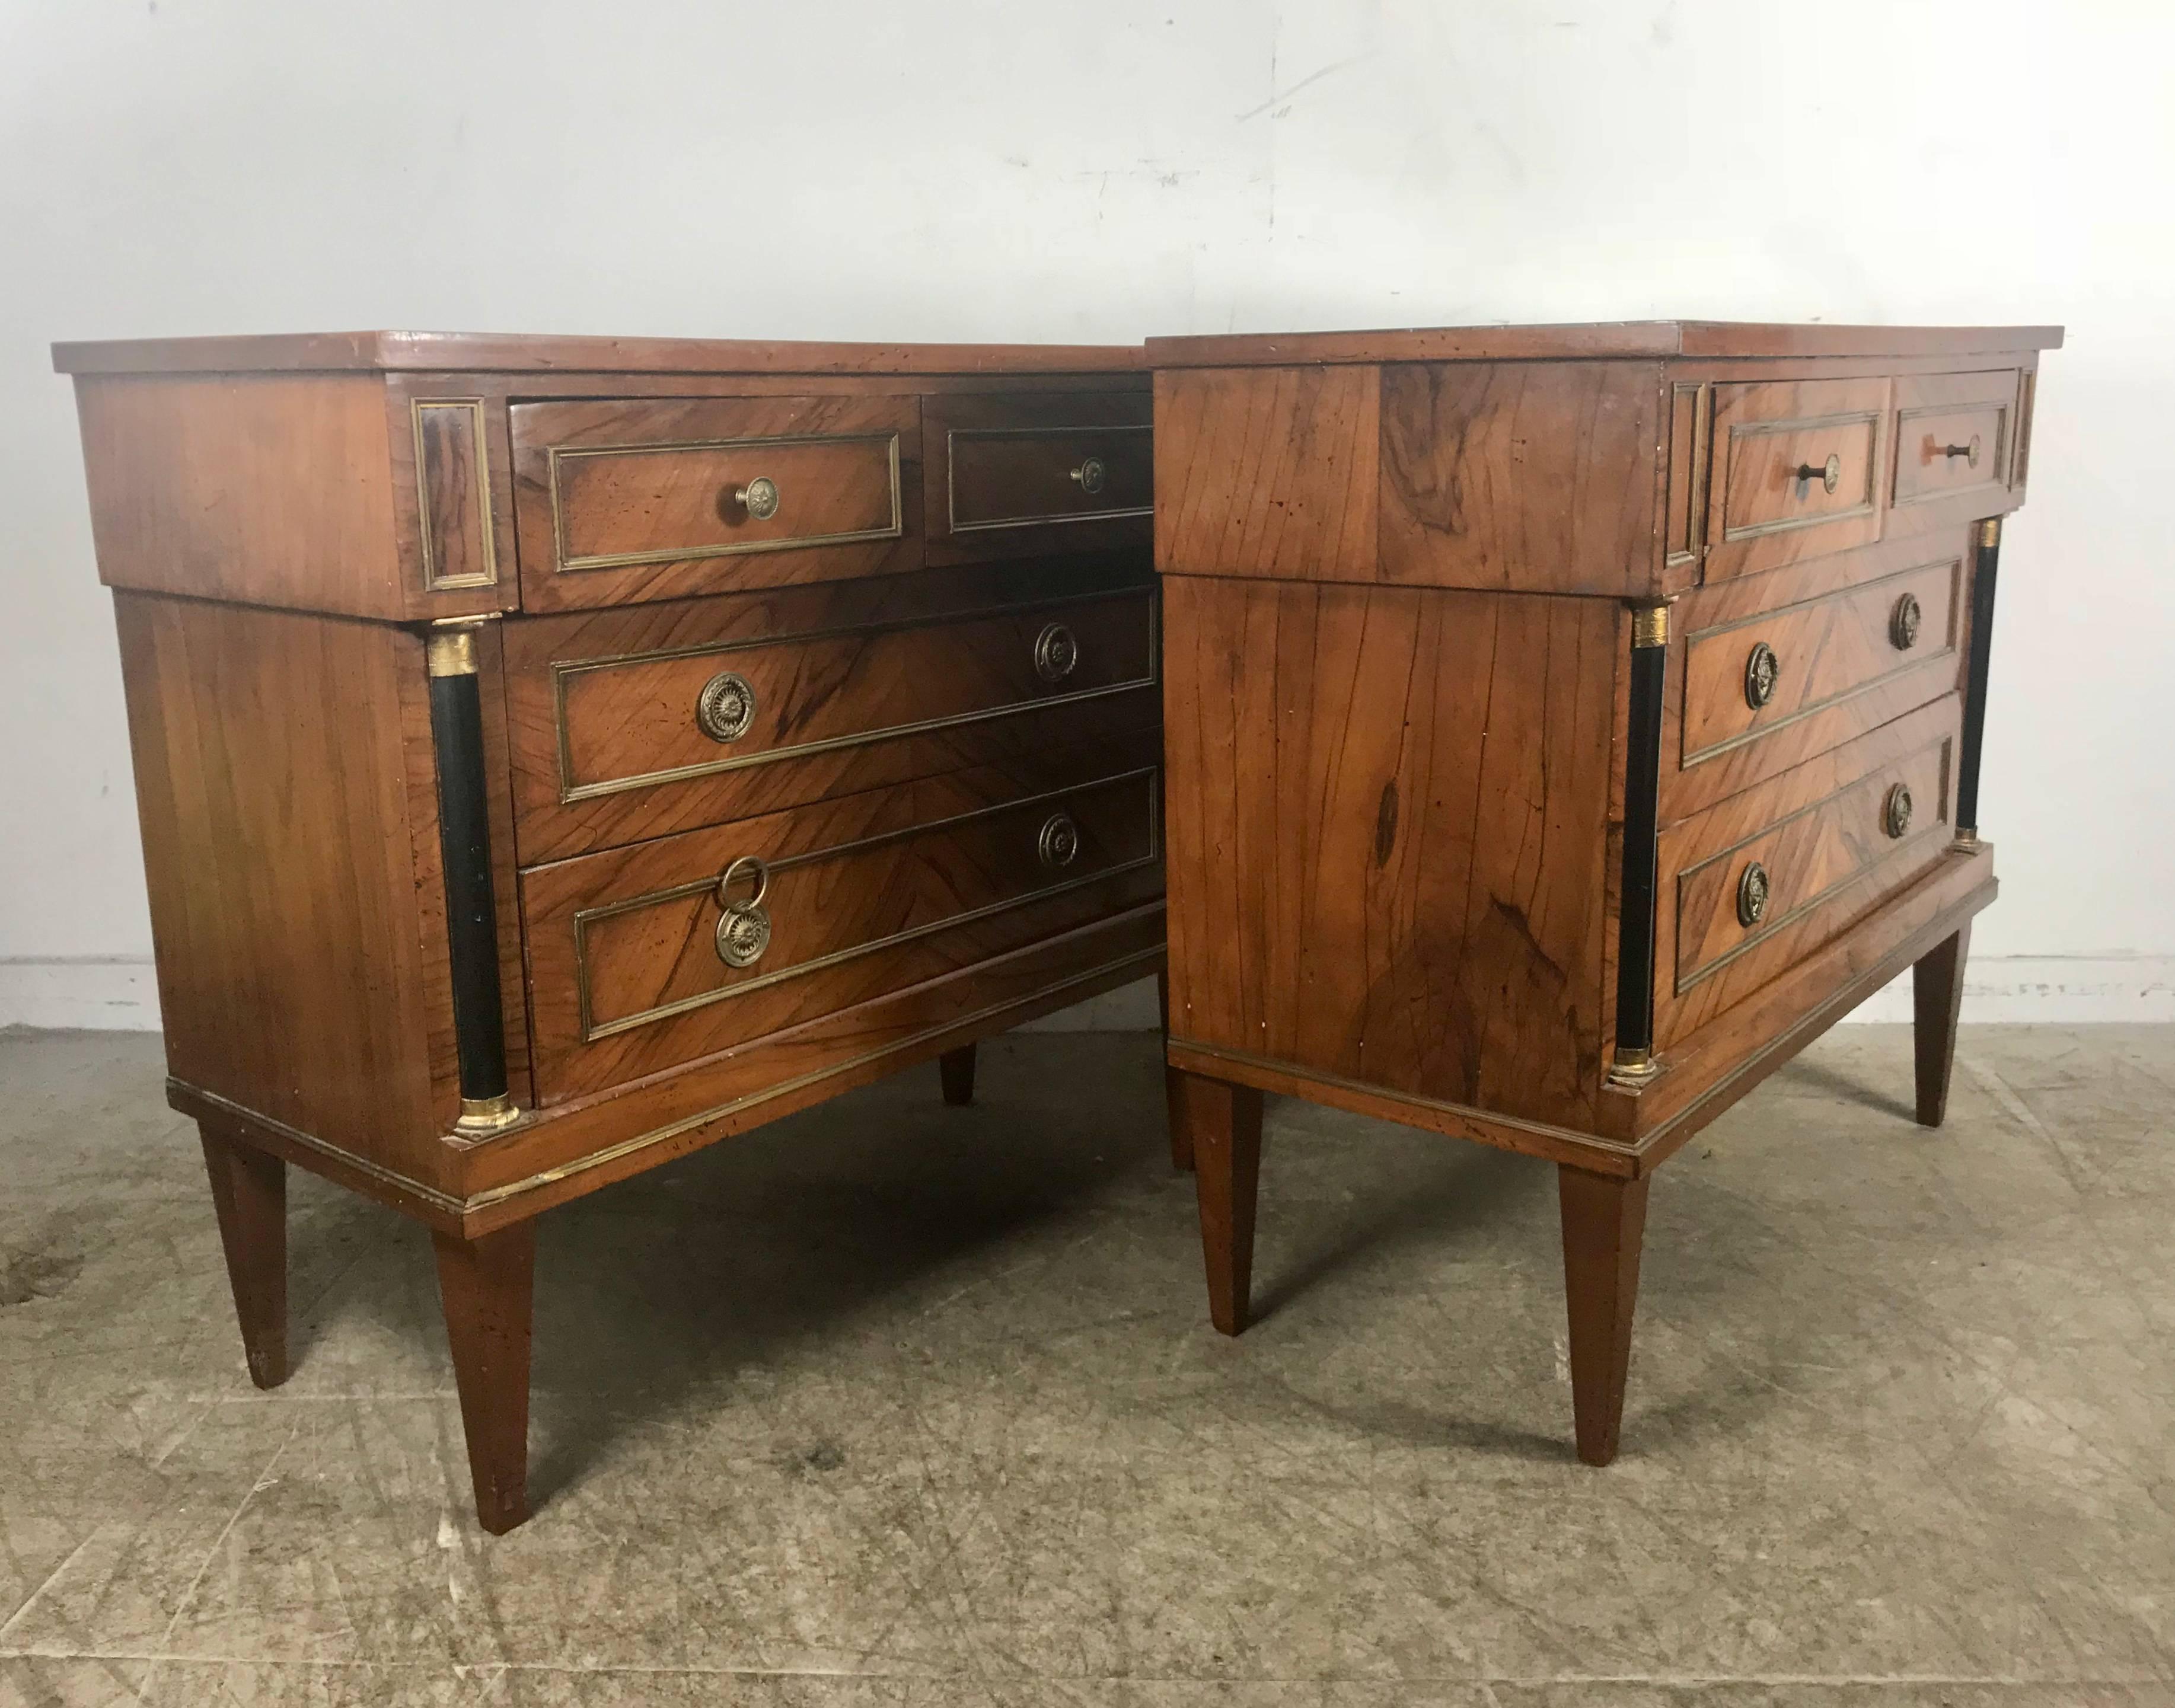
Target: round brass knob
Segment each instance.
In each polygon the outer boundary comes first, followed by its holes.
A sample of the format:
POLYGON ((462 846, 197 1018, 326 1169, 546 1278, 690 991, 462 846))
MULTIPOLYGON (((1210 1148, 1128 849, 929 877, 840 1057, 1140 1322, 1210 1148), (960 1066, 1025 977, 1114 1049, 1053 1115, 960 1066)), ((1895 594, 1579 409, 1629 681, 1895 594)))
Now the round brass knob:
POLYGON ((1890 838, 1901 838, 1907 832, 1912 816, 1912 798, 1907 785, 1899 783, 1891 787, 1885 798, 1883 813, 1883 825, 1886 833, 1890 838))
POLYGON ((1051 622, 1040 632, 1033 648, 1033 664, 1037 673, 1044 681, 1055 684, 1067 678, 1078 664, 1079 647, 1074 632, 1063 623, 1051 622))
POLYGON ((758 520, 768 519, 777 512, 780 503, 779 491, 775 482, 767 477, 756 477, 743 486, 735 489, 732 495, 734 502, 742 507, 751 518, 758 520))
POLYGON ((1939 447, 1939 454, 1947 458, 1966 458, 1968 466, 1974 469, 1977 467, 1980 460, 1982 444, 1982 436, 1974 434, 1967 444, 1955 444, 1945 445, 1939 447))
POLYGON ((1088 495, 1099 494, 1104 489, 1106 480, 1106 468, 1103 461, 1098 458, 1089 457, 1071 471, 1071 478, 1080 485, 1088 495))
POLYGON ((1841 460, 1838 453, 1830 453, 1823 465, 1800 464, 1794 476, 1799 482, 1820 481, 1826 493, 1832 495, 1838 490, 1841 472, 1841 460))
POLYGON ((1914 646, 1921 629, 1922 610, 1915 595, 1907 592, 1899 597, 1892 610, 1890 631, 1891 643, 1897 650, 1908 650, 1914 646))
POLYGON ((1038 854, 1043 864, 1052 868, 1061 868, 1069 865, 1077 858, 1080 847, 1080 834, 1077 825, 1069 815, 1060 811, 1051 814, 1041 827, 1038 840, 1038 854))
POLYGON ((1764 865, 1755 861, 1748 865, 1741 876, 1737 896, 1737 912, 1741 925, 1749 928, 1760 923, 1764 917, 1770 897, 1770 880, 1764 865))
POLYGON ((1748 657, 1744 677, 1744 696, 1749 708, 1755 710, 1764 708, 1771 699, 1779 675, 1779 660, 1771 647, 1763 641, 1755 644, 1748 657))
POLYGON ((717 894, 723 911, 715 932, 715 949, 725 965, 737 968, 751 965, 763 955, 772 938, 771 919, 763 904, 770 875, 766 863, 755 856, 742 856, 730 863, 718 881, 717 894), (730 893, 734 884, 744 873, 753 878, 754 892, 744 900, 734 900, 730 893))
POLYGON ((738 673, 724 670, 709 679, 698 695, 695 715, 697 724, 704 735, 715 742, 729 743, 744 735, 751 727, 757 708, 757 698, 751 684, 738 673))

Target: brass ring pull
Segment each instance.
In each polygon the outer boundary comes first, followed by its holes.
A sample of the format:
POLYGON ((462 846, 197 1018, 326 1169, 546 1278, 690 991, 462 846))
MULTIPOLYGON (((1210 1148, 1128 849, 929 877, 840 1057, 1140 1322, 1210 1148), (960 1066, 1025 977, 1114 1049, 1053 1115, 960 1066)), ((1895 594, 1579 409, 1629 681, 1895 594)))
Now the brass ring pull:
POLYGON ((1744 677, 1744 692, 1748 706, 1755 711, 1764 708, 1772 697, 1779 675, 1779 659, 1765 642, 1755 643, 1748 657, 1744 677))
POLYGON ((755 856, 741 856, 730 862, 717 882, 717 892, 722 912, 715 933, 716 952, 727 966, 737 968, 750 966, 760 958, 769 945, 772 931, 770 918, 762 903, 767 889, 769 870, 766 863, 755 856), (752 875, 755 886, 752 894, 745 900, 733 901, 730 892, 734 883, 744 870, 752 875))
POLYGON ((1914 646, 1922 628, 1922 610, 1915 595, 1907 592, 1900 596, 1892 610, 1890 630, 1890 643, 1898 651, 1907 651, 1914 646))
POLYGON ((1966 458, 1968 466, 1974 469, 1979 464, 1982 442, 1981 436, 1974 434, 1967 444, 1961 445, 1951 444, 1937 447, 1939 455, 1951 459, 1960 457, 1966 458))
POLYGON ((1770 880, 1765 867, 1756 861, 1748 865, 1741 876, 1737 896, 1737 912, 1740 924, 1748 929, 1757 924, 1764 919, 1770 897, 1770 880))
POLYGON ((738 673, 724 670, 709 679, 698 695, 695 715, 699 729, 713 741, 730 743, 744 735, 751 727, 757 708, 757 697, 751 684, 738 673))
POLYGON ((1071 674, 1078 664, 1080 653, 1076 636, 1065 623, 1051 622, 1040 632, 1034 644, 1033 657, 1035 670, 1043 680, 1053 684, 1060 683, 1071 674))
POLYGON ((1911 792, 1906 784, 1897 782, 1887 793, 1883 809, 1883 827, 1890 838, 1901 839, 1907 832, 1912 821, 1913 805, 1911 792))
POLYGON ((1106 468, 1103 461, 1098 458, 1089 457, 1071 471, 1071 479, 1079 485, 1086 494, 1095 495, 1103 491, 1106 480, 1106 468))
POLYGON ((1795 472, 1795 477, 1800 483, 1820 480, 1827 494, 1832 495, 1838 490, 1841 472, 1841 460, 1838 453, 1830 453, 1823 465, 1800 464, 1795 472))
POLYGON ((756 477, 732 493, 733 502, 744 508, 751 518, 757 520, 766 520, 775 515, 780 505, 780 495, 776 483, 767 477, 756 477))
POLYGON ((1081 843, 1080 833, 1074 820, 1068 814, 1060 811, 1050 815, 1041 827, 1038 839, 1038 854, 1043 864, 1052 868, 1061 868, 1070 865, 1077 856, 1081 843))

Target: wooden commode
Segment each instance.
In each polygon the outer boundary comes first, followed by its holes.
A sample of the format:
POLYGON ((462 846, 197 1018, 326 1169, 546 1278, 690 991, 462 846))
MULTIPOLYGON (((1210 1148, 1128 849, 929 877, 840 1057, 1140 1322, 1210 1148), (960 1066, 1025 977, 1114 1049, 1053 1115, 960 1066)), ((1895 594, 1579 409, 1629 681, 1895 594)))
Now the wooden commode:
POLYGON ((2025 496, 2038 351, 2059 345, 2058 328, 1905 328, 1662 323, 1153 339, 1157 559, 1163 594, 1171 1068, 1196 1162, 1212 1320, 1235 1334, 1247 1318, 1262 1093, 1281 1093, 1529 1153, 1559 1165, 1576 1439, 1581 1458, 1606 1464, 1617 1450, 1648 1180, 1661 1161, 1868 995, 1915 968, 1917 1120, 1942 1120, 1971 919, 1995 896, 1992 849, 1978 838, 1980 753, 2000 522, 2025 496))
POLYGON ((546 1208, 905 1065, 938 1057, 948 1101, 971 1098, 975 1039, 1163 968, 1159 658, 1147 378, 1133 349, 800 344, 366 333, 57 346, 56 366, 75 376, 100 572, 116 595, 173 1104, 198 1122, 252 1375, 267 1387, 286 1376, 284 1166, 293 1162, 405 1212, 431 1228, 481 1522, 502 1532, 523 1519, 534 1217, 546 1208))

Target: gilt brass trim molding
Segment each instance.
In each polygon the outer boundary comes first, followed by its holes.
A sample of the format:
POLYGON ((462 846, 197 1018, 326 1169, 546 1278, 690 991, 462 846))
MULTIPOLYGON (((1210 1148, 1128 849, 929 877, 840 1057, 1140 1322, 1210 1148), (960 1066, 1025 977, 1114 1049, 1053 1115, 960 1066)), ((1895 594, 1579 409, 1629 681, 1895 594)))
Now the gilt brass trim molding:
POLYGON ((488 434, 484 398, 416 398, 410 400, 411 429, 414 442, 420 563, 424 590, 432 592, 496 585, 498 576, 489 470, 488 434), (431 497, 431 457, 425 425, 426 411, 466 412, 471 418, 475 474, 474 502, 479 523, 480 551, 486 570, 443 577, 437 572, 442 558, 431 497))
POLYGON ((903 538, 903 499, 898 431, 868 433, 784 435, 730 439, 670 441, 594 446, 551 446, 547 451, 547 483, 553 530, 555 573, 569 573, 903 538), (796 535, 743 543, 672 547, 572 557, 568 556, 561 472, 564 462, 611 457, 818 445, 834 446, 853 444, 881 445, 887 447, 892 518, 887 527, 822 534, 796 535))
POLYGON ((1008 439, 1120 434, 1153 434, 1153 424, 1116 424, 1106 426, 951 428, 946 432, 946 529, 952 535, 1022 528, 1037 528, 1153 516, 1153 505, 1036 514, 1028 516, 962 523, 957 518, 956 496, 957 442, 963 439, 1008 439))
POLYGON ((765 860, 767 873, 773 875, 1009 813, 1026 814, 1054 802, 1147 779, 1147 852, 1141 856, 1033 888, 1019 894, 844 947, 764 973, 599 1023, 594 1017, 588 934, 591 923, 718 890, 719 880, 714 876, 575 911, 572 919, 579 1043, 589 1044, 875 952, 1152 866, 1163 858, 1158 767, 1145 767, 805 853, 765 860))
POLYGON ((1160 680, 1160 603, 1152 586, 1068 595, 1021 604, 979 607, 937 617, 773 635, 552 664, 554 729, 559 764, 558 801, 562 805, 853 747, 938 731, 1153 687, 1160 680), (777 647, 941 628, 1013 615, 1120 599, 1145 600, 1147 611, 1146 672, 1111 684, 1012 701, 990 707, 654 771, 578 784, 575 783, 567 686, 572 677, 593 672, 777 647))

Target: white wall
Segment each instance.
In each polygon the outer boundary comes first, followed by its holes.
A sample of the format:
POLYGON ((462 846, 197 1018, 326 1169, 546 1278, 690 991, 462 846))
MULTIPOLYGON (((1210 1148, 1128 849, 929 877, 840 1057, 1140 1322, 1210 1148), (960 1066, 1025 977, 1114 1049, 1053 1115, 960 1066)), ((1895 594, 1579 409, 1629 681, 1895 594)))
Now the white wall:
POLYGON ((272 0, 0 0, 0 1023, 148 1023, 148 929, 108 604, 95 583, 68 387, 48 371, 49 339, 370 326, 827 338, 1133 340, 1150 333, 1658 316, 2067 323, 2071 343, 2044 366, 2029 507, 2007 534, 1983 821, 2001 847, 2004 899, 1978 926, 1973 1016, 2175 1015, 2175 773, 2163 741, 2175 653, 2168 490, 2175 482, 2170 8, 2138 3, 1532 0, 1040 4, 275 3, 272 0))

